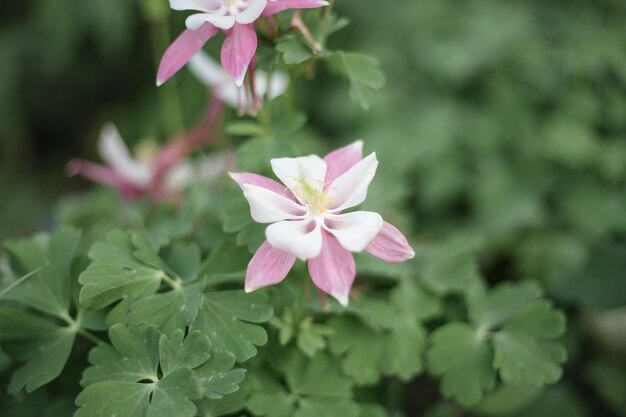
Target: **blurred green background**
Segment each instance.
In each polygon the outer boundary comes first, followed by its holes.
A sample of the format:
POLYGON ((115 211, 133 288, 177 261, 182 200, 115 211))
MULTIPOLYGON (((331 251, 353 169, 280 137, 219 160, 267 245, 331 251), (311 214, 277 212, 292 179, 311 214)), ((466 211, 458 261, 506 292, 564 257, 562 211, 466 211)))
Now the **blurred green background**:
MULTIPOLYGON (((381 163, 376 186, 372 187, 369 206, 395 218, 421 242, 445 245, 450 239, 471 243, 480 256, 482 269, 491 283, 526 278, 540 280, 569 316, 569 360, 563 382, 545 393, 521 415, 544 416, 626 416, 626 125, 626 3, 622 0, 529 0, 521 3, 492 0, 337 0, 337 8, 352 24, 333 38, 330 47, 360 51, 379 58, 388 86, 373 95, 372 110, 365 112, 350 102, 344 83, 321 70, 316 81, 299 85, 299 104, 309 115, 309 127, 327 139, 329 147, 362 137, 368 151, 377 151, 381 163)), ((184 104, 183 123, 191 125, 207 100, 205 91, 185 71, 160 91, 154 85, 155 61, 169 42, 167 34, 181 31, 184 16, 172 16, 171 29, 146 15, 145 2, 126 0, 1 0, 0 7, 0 188, 4 196, 0 208, 0 235, 2 239, 53 227, 52 208, 61 197, 90 187, 85 181, 65 178, 64 167, 68 160, 78 156, 97 160, 95 145, 98 130, 105 121, 115 120, 130 141, 143 137, 167 137, 176 122, 161 116, 160 97, 178 91, 184 104)), ((424 394, 413 407, 432 416, 454 416, 457 410, 431 406, 439 394, 420 380, 415 388, 424 394)))

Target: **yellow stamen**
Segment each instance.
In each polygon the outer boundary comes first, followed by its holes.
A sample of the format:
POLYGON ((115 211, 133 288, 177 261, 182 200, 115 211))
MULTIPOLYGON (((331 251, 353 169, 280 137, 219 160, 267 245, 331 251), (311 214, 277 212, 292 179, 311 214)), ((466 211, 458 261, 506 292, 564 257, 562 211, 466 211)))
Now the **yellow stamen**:
POLYGON ((320 184, 317 188, 308 183, 305 178, 298 178, 298 188, 294 191, 296 195, 307 203, 313 214, 319 214, 323 213, 333 204, 332 199, 323 189, 323 184, 320 184))

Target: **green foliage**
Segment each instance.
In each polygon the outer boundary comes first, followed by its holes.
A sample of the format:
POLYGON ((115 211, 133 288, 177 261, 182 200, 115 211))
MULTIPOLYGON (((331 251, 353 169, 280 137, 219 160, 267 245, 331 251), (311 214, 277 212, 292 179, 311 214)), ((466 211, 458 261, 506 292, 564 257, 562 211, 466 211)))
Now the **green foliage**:
POLYGON ((109 336, 113 345, 102 344, 93 349, 89 356, 92 366, 85 371, 82 382, 85 388, 77 398, 76 403, 80 408, 76 416, 167 416, 176 415, 192 417, 196 415, 196 407, 192 400, 197 400, 205 396, 214 397, 234 391, 241 375, 224 375, 225 367, 234 365, 234 361, 224 363, 223 359, 217 359, 217 363, 210 363, 211 357, 210 352, 211 344, 209 337, 198 332, 191 332, 185 337, 182 330, 176 330, 169 335, 160 333, 155 327, 128 328, 120 324, 110 327, 109 336), (216 378, 216 372, 221 373, 216 378))
POLYGON ((301 64, 308 60, 312 57, 312 53, 304 46, 296 36, 285 36, 277 43, 276 50, 281 54, 286 65, 301 64))
POLYGON ((114 322, 122 320, 128 313, 128 322, 133 325, 153 324, 167 332, 190 324, 195 318, 203 302, 202 293, 205 286, 204 278, 198 276, 201 261, 199 248, 195 245, 180 244, 173 246, 171 254, 172 266, 168 265, 157 253, 150 243, 141 234, 118 231, 110 232, 106 241, 96 243, 90 253, 93 262, 80 277, 79 281, 83 286, 80 292, 81 304, 94 309, 106 307, 121 300, 109 314, 109 321, 114 322), (157 292, 162 284, 167 284, 167 291, 157 292))
POLYGON ((6 351, 23 365, 13 373, 8 389, 13 394, 24 388, 27 392, 31 392, 58 377, 61 373, 70 355, 76 336, 80 329, 83 312, 76 304, 74 297, 76 290, 75 277, 72 273, 72 267, 81 233, 71 228, 65 228, 52 235, 40 235, 34 238, 8 242, 6 246, 9 254, 12 271, 18 274, 32 274, 26 279, 20 279, 8 284, 2 298, 16 302, 15 306, 8 304, 0 305, 0 342, 6 351))
POLYGON ((558 381, 562 374, 561 364, 566 360, 565 348, 554 340, 562 335, 565 329, 565 318, 562 313, 554 309, 549 301, 539 298, 542 292, 532 283, 502 284, 487 292, 479 280, 467 289, 468 312, 470 323, 448 323, 437 329, 432 335, 430 348, 427 353, 428 367, 431 372, 442 377, 442 393, 467 406, 478 404, 484 393, 494 387, 497 373, 504 384, 521 386, 533 388, 558 381))
POLYGON ((267 335, 264 329, 256 324, 268 321, 272 314, 272 307, 266 304, 267 297, 262 294, 253 294, 247 295, 242 291, 223 291, 219 292, 209 292, 205 294, 202 308, 192 326, 192 330, 198 330, 203 334, 210 335, 213 339, 213 350, 232 352, 238 361, 242 362, 257 354, 256 346, 264 345, 267 341, 267 335))
POLYGON ((337 365, 329 356, 321 354, 309 359, 295 351, 286 351, 279 357, 278 370, 285 380, 284 384, 264 375, 258 375, 253 382, 253 392, 248 403, 248 407, 255 416, 284 417, 291 416, 298 417, 312 417, 320 415, 332 415, 354 417, 358 416, 358 407, 350 398, 351 386, 350 381, 338 372, 337 365))
POLYGON ((336 52, 328 57, 327 59, 332 69, 344 76, 350 85, 350 96, 353 102, 357 104, 366 110, 369 109, 372 91, 380 89, 385 85, 385 79, 383 73, 380 71, 378 61, 371 57, 359 54, 353 53, 336 52))

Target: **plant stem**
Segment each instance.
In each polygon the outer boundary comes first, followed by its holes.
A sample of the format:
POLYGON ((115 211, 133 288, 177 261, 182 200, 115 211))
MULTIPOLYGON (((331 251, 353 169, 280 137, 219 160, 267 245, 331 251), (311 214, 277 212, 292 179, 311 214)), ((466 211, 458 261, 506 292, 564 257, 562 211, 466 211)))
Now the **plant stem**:
POLYGON ((92 342, 97 345, 105 342, 102 341, 102 340, 87 330, 81 327, 80 326, 77 332, 86 339, 92 342))
POLYGON ((294 322, 296 323, 300 321, 304 317, 305 309, 306 295, 308 291, 308 279, 304 278, 301 282, 301 286, 299 296, 296 304, 295 313, 295 318, 294 322))
MULTIPOLYGON (((176 80, 170 79, 167 83, 159 88, 159 98, 163 121, 168 136, 172 136, 184 132, 184 124, 178 87, 176 80)), ((165 18, 161 20, 151 22, 151 34, 153 54, 154 56, 155 68, 158 69, 161 57, 161 53, 169 46, 170 40, 170 29, 168 19, 165 18)))
POLYGON ((323 51, 325 47, 326 41, 326 37, 325 35, 328 24, 328 22, 332 16, 332 12, 334 4, 334 0, 329 0, 329 5, 325 8, 323 17, 319 27, 318 38, 318 43, 323 51))

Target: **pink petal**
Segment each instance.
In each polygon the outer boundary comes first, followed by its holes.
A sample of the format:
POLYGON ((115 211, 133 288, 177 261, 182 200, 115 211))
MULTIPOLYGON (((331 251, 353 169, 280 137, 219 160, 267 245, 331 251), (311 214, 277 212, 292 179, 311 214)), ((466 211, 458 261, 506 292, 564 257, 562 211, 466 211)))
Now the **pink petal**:
POLYGON ((120 192, 125 199, 131 200, 139 197, 144 191, 128 181, 111 168, 87 161, 75 159, 68 163, 67 167, 69 176, 79 175, 85 178, 100 184, 115 188, 120 192))
POLYGON ((324 158, 327 164, 327 170, 325 182, 325 188, 328 188, 333 181, 351 168, 363 158, 362 147, 363 149, 363 142, 359 140, 347 146, 338 149, 326 155, 324 158))
POLYGON ((254 255, 248 266, 245 282, 245 291, 248 292, 254 291, 260 288, 279 283, 285 278, 295 262, 296 257, 284 251, 273 248, 266 240, 254 255))
POLYGON ((267 5, 263 13, 263 16, 270 16, 279 12, 290 9, 307 9, 323 7, 329 4, 327 1, 317 0, 268 0, 267 5))
POLYGON ((415 253, 402 233, 394 226, 385 221, 382 228, 378 234, 369 244, 365 250, 371 254, 389 263, 393 264, 405 261, 414 257, 415 253))
POLYGON ((253 25, 249 25, 235 24, 232 29, 228 31, 221 51, 221 61, 224 68, 234 79, 237 86, 241 87, 243 83, 248 67, 256 52, 257 46, 257 36, 255 31, 253 25))
POLYGON ((323 243, 322 250, 319 256, 308 261, 308 269, 313 281, 318 288, 334 297, 344 306, 348 304, 349 294, 356 274, 354 258, 351 252, 343 248, 337 239, 324 230, 322 231, 323 243))
POLYGON ((245 184, 260 186, 292 200, 295 202, 297 201, 295 197, 287 187, 267 177, 251 173, 230 173, 231 178, 239 184, 242 189, 245 184))
POLYGON ((162 85, 192 59, 195 54, 201 49, 208 40, 217 34, 219 30, 209 23, 206 23, 197 30, 193 30, 187 29, 172 43, 165 53, 160 64, 157 76, 157 86, 162 85))

